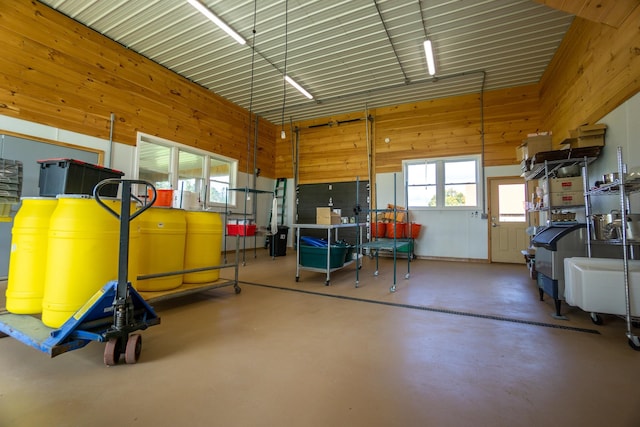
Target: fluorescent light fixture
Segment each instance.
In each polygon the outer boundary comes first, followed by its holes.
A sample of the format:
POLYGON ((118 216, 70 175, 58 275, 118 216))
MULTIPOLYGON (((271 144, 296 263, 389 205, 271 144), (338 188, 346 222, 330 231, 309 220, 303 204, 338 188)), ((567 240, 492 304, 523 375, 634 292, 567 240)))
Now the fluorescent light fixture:
POLYGON ((429 74, 433 76, 434 75, 436 74, 434 54, 433 53, 432 44, 431 42, 428 38, 424 43, 424 47, 429 74))
POLYGON ((245 40, 237 33, 230 27, 214 14, 205 6, 197 0, 187 0, 187 2, 213 22, 221 29, 225 31, 228 35, 235 39, 239 44, 244 45, 246 44, 246 40, 245 40))
POLYGON ((290 77, 288 75, 284 75, 286 76, 284 77, 286 81, 300 92, 306 97, 309 99, 313 99, 313 96, 308 92, 301 86, 290 77))

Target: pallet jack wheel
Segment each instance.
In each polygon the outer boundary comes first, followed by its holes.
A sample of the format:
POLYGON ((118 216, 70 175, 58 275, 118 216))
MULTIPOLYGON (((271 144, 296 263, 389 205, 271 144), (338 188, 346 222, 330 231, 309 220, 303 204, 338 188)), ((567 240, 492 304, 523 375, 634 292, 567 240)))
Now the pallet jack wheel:
POLYGON ((104 355, 104 364, 108 366, 113 366, 117 364, 120 358, 121 354, 120 338, 112 338, 107 341, 105 346, 104 355))
POLYGON ((142 339, 140 334, 131 334, 128 338, 125 353, 125 360, 127 364, 135 364, 138 360, 141 352, 142 344, 142 339))

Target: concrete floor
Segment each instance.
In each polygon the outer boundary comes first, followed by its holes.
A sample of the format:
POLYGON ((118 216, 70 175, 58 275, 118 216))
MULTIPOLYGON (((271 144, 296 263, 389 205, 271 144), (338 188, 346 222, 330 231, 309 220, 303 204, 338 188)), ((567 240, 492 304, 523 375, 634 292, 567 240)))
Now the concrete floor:
MULTIPOLYGON (((12 338, 0 338, 0 426, 14 427, 51 426, 396 426, 639 426, 640 353, 628 347, 623 319, 606 315, 602 326, 593 325, 587 313, 573 307, 562 307, 569 320, 555 320, 552 300, 539 301, 537 288, 524 265, 480 264, 416 260, 411 263, 411 278, 405 280, 406 260, 398 261, 397 292, 389 293, 393 270, 390 259, 381 260, 380 274, 374 277, 375 261, 365 258, 357 290, 353 265, 332 274, 330 286, 324 286, 324 274, 302 270, 296 283, 295 252, 273 259, 261 248, 256 259, 249 250, 245 265, 240 267, 241 294, 235 295, 231 286, 153 304, 163 323, 143 332, 143 350, 138 364, 108 367, 103 364, 103 344, 95 343, 52 359, 12 338)), ((232 277, 232 270, 223 270, 222 277, 232 277)))

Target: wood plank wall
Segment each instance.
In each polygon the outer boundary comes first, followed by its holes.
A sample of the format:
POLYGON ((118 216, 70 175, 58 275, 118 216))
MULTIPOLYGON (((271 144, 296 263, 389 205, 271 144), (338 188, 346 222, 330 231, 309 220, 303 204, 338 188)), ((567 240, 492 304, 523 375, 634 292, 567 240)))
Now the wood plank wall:
POLYGON ((579 18, 575 19, 551 63, 544 74, 540 84, 542 120, 545 128, 552 129, 554 146, 560 144, 563 139, 568 137, 568 131, 584 124, 594 124, 640 90, 640 7, 636 7, 618 29, 602 24, 579 18))
MULTIPOLYGON (((529 133, 540 131, 552 131, 555 149, 567 137, 569 130, 584 124, 594 124, 640 90, 640 6, 617 29, 604 24, 576 18, 539 84, 485 92, 484 99, 485 166, 516 164, 515 149, 529 133)), ((372 164, 375 173, 401 171, 401 161, 405 159, 481 153, 479 94, 445 99, 440 99, 373 110, 368 111, 374 117, 371 135, 373 139, 372 164)), ((337 132, 327 127, 322 134, 301 136, 300 151, 323 148, 325 155, 301 155, 299 168, 308 172, 299 176, 301 183, 326 182, 323 166, 332 164, 331 175, 338 181, 355 180, 355 175, 349 167, 366 161, 366 151, 351 152, 332 151, 331 146, 341 146, 343 139, 352 140, 355 136, 337 132)), ((282 150, 277 140, 276 174, 291 177, 290 159, 280 155, 282 150)), ((363 111, 346 116, 364 116, 363 111)), ((295 123, 302 128, 310 123, 295 123)), ((328 122, 319 118, 316 123, 328 122)), ((334 121, 342 118, 328 118, 334 121)))
MULTIPOLYGON (((367 157, 372 156, 372 168, 375 173, 398 172, 402 170, 402 160, 429 157, 476 154, 482 153, 480 94, 461 96, 368 110, 371 117, 369 135, 373 146, 371 152, 367 151, 365 111, 350 114, 296 123, 299 130, 299 180, 300 184, 316 182, 353 181, 358 176, 365 180, 368 175, 367 157)), ((516 164, 515 149, 529 133, 540 130, 540 116, 537 84, 484 93, 485 166, 516 164)), ((276 141, 276 173, 285 177, 293 177, 291 163, 291 141, 276 141)))
MULTIPOLYGON (((115 113, 114 141, 134 145, 139 131, 238 159, 241 172, 253 157, 253 133, 247 111, 35 1, 25 0, 3 0, 0 9, 0 38, 3 50, 0 56, 0 114, 108 139, 110 113, 115 113)), ((484 96, 485 166, 516 164, 515 148, 528 133, 540 130, 553 130, 555 145, 564 139, 568 131, 582 124, 595 122, 640 90, 640 7, 617 29, 577 17, 540 84, 485 92, 484 96)), ((299 136, 299 183, 348 181, 368 176, 368 159, 370 155, 373 173, 400 171, 402 159, 481 153, 480 94, 368 110, 371 120, 367 131, 364 111, 294 124, 299 136), (367 134, 372 144, 367 148, 367 134)), ((281 141, 278 127, 260 119, 258 145, 258 166, 263 177, 293 177, 292 132, 288 128, 287 139, 281 141)))
MULTIPOLYGON (((253 165, 253 130, 248 129, 251 121, 247 111, 143 57, 36 1, 20 0, 3 0, 0 9, 0 39, 2 43, 0 90, 0 114, 52 126, 108 140, 111 112, 116 116, 113 139, 124 144, 135 145, 138 131, 224 155, 240 160, 240 170, 245 172, 248 152, 253 165)), ((275 125, 260 119, 259 126, 257 166, 265 177, 275 176, 275 125)))

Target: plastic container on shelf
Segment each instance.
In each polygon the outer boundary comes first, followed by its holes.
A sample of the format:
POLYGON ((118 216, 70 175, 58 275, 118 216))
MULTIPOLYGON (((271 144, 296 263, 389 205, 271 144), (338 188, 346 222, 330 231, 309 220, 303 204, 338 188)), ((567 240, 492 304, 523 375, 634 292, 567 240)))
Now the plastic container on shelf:
POLYGON ((256 232, 256 224, 241 224, 229 223, 226 225, 227 231, 227 235, 232 236, 254 236, 256 232))
MULTIPOLYGON (((306 267, 327 269, 327 254, 328 246, 323 247, 315 246, 311 246, 304 244, 300 244, 300 249, 299 259, 300 265, 306 267)), ((344 265, 348 247, 344 245, 331 245, 331 249, 329 257, 329 268, 338 268, 344 265)))
POLYGON ((419 235, 423 225, 415 223, 410 223, 408 231, 408 236, 413 239, 418 239, 419 235))
POLYGON ((387 224, 383 222, 375 222, 371 224, 371 233, 372 237, 377 237, 381 238, 385 237, 386 234, 387 224))
POLYGON ((406 237, 406 233, 407 225, 406 223, 396 222, 395 225, 395 231, 394 228, 394 224, 395 223, 391 222, 386 224, 386 237, 389 238, 396 238, 400 239, 406 237))

